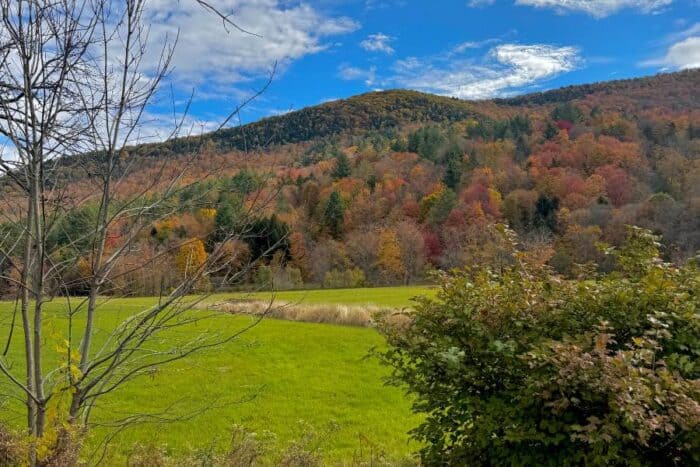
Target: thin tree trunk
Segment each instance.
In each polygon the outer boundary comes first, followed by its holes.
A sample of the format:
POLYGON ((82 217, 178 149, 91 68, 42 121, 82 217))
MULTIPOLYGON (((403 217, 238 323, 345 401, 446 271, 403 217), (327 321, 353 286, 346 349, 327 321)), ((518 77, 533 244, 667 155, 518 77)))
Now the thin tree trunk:
MULTIPOLYGON (((24 347, 26 367, 26 385, 29 392, 34 393, 34 365, 31 322, 30 321, 29 310, 30 292, 29 294, 30 263, 32 244, 32 237, 28 222, 25 234, 24 263, 21 273, 21 309, 22 323, 24 335, 24 347)), ((29 434, 36 435, 36 405, 28 393, 26 402, 27 408, 27 423, 29 434)), ((27 215, 29 220, 33 215, 33 203, 28 199, 28 211, 27 215)))
POLYGON ((36 409, 36 424, 35 435, 40 438, 44 433, 46 413, 44 399, 41 349, 42 345, 42 324, 43 318, 42 314, 43 302, 44 273, 43 269, 44 263, 43 214, 41 197, 43 192, 42 185, 41 161, 39 160, 34 165, 33 182, 34 184, 30 198, 33 205, 33 233, 34 241, 32 246, 34 261, 32 266, 33 272, 32 289, 35 301, 34 308, 33 349, 35 394, 38 401, 36 409))

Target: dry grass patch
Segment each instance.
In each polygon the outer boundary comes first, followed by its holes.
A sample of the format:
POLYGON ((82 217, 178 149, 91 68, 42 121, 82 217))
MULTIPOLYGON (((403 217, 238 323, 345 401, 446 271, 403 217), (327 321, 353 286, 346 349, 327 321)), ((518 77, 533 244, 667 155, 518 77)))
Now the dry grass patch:
POLYGON ((375 327, 377 317, 386 314, 396 314, 398 310, 388 307, 383 307, 372 305, 315 304, 307 304, 277 301, 273 302, 253 299, 231 299, 211 304, 203 304, 202 307, 230 313, 257 316, 264 315, 268 317, 292 321, 316 323, 324 323, 364 327, 375 327))
POLYGON ((20 465, 26 457, 26 446, 23 445, 17 435, 9 430, 3 425, 0 424, 0 465, 5 466, 20 465))

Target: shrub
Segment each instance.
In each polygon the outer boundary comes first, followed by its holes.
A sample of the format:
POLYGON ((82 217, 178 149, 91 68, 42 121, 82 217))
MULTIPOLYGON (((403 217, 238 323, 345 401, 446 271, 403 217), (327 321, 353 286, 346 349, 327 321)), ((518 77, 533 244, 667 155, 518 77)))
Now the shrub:
POLYGON ((251 467, 261 465, 275 465, 287 467, 314 467, 322 465, 323 453, 322 446, 338 431, 339 426, 332 421, 323 429, 319 431, 300 420, 299 437, 283 447, 278 445, 276 435, 266 430, 259 434, 238 425, 234 425, 229 446, 224 452, 208 449, 204 451, 195 451, 189 455, 177 457, 170 455, 167 448, 150 445, 134 445, 129 454, 126 463, 128 467, 202 466, 221 467, 251 467))
POLYGON ((0 465, 5 466, 16 465, 20 465, 25 458, 26 454, 24 447, 17 436, 9 431, 2 425, 0 425, 0 465))
POLYGON ((221 464, 230 467, 247 467, 261 464, 261 458, 270 450, 270 446, 276 437, 271 433, 265 432, 260 435, 250 431, 239 425, 234 425, 231 436, 231 442, 229 448, 224 456, 224 460, 221 464))
POLYGON ((365 286, 365 274, 360 268, 354 268, 341 271, 334 269, 327 272, 324 277, 323 286, 326 288, 355 288, 365 286))
MULTIPOLYGON (((411 433, 426 446, 420 452, 424 464, 459 465, 696 465, 700 460, 700 319, 700 274, 695 263, 679 268, 660 262, 657 239, 644 230, 630 227, 628 241, 621 249, 607 251, 617 258, 618 271, 575 281, 563 281, 546 267, 524 264, 525 257, 513 249, 514 265, 499 271, 477 268, 442 275, 440 291, 436 299, 420 298, 409 324, 399 327, 383 326, 390 346, 380 357, 393 368, 392 383, 405 385, 415 398, 414 410, 425 415, 424 422, 411 433)), ((513 234, 503 231, 506 236, 514 242, 513 234)))

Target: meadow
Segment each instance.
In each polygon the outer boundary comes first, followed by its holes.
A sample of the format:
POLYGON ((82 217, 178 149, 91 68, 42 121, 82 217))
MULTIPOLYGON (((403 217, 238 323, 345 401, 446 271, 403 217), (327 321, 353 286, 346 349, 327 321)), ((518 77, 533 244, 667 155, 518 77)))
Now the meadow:
POLYGON ((229 298, 252 299, 265 301, 273 298, 280 301, 307 304, 329 304, 360 305, 371 305, 383 307, 390 307, 403 308, 411 305, 411 299, 416 296, 423 295, 433 295, 436 289, 429 286, 408 286, 404 287, 387 287, 365 288, 334 289, 296 290, 289 291, 240 293, 234 294, 217 294, 212 296, 212 300, 229 298))
MULTIPOLYGON (((99 425, 92 432, 85 449, 87 455, 108 435, 115 432, 113 421, 134 413, 155 414, 139 424, 121 432, 111 441, 110 457, 122 460, 135 445, 163 448, 170 455, 181 456, 213 449, 224 449, 229 443, 232 426, 241 425, 269 441, 275 451, 315 432, 311 445, 320 449, 326 462, 350 462, 382 453, 389 459, 406 459, 415 448, 408 440, 407 431, 418 423, 410 411, 410 403, 399 389, 382 384, 389 371, 369 355, 372 348, 383 347, 383 339, 375 329, 266 319, 237 339, 223 346, 161 368, 151 375, 138 379, 101 401, 94 418, 99 425)), ((408 308, 412 296, 434 293, 426 287, 394 287, 390 288, 278 292, 274 300, 314 304, 329 303, 408 308)), ((108 301, 100 311, 98 341, 121 320, 153 303, 154 298, 129 298, 108 301)), ((46 335, 58 343, 64 337, 65 319, 61 317, 62 301, 57 300, 47 305, 46 335)), ((218 332, 232 333, 250 324, 253 317, 226 315, 210 323, 218 332)), ((24 417, 19 401, 6 397, 0 420, 14 427, 21 427, 24 417)), ((184 339, 196 333, 209 331, 199 323, 169 334, 159 345, 166 346, 168 339, 184 339)), ((252 294, 229 294, 212 296, 209 301, 218 301, 233 297, 269 300, 269 291, 252 294)), ((21 333, 16 333, 7 359, 20 365, 21 333)), ((0 328, 6 336, 13 303, 2 302, 0 328)), ((0 380, 0 395, 16 394, 5 380, 0 380)), ((45 356, 48 365, 57 364, 60 357, 55 354, 45 356)))

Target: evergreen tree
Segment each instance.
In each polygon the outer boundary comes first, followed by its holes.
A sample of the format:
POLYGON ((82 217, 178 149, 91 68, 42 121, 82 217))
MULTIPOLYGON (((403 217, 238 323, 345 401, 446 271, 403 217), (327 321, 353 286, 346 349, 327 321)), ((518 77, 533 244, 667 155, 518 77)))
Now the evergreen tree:
POLYGON ((521 162, 527 159, 530 154, 530 148, 527 142, 524 137, 521 135, 516 138, 516 151, 515 155, 516 161, 521 162))
POLYGON ((396 152, 406 152, 408 149, 408 144, 406 140, 404 138, 398 137, 393 142, 391 146, 391 149, 396 152))
POLYGON ((550 140, 557 136, 559 132, 558 128, 551 122, 547 122, 543 135, 546 140, 550 140))
POLYGON ((333 191, 328 199, 323 216, 323 225, 334 238, 339 238, 342 234, 343 230, 344 214, 345 207, 342 199, 338 191, 333 191))
POLYGON ((350 162, 348 158, 342 150, 336 157, 336 164, 332 173, 332 175, 335 179, 339 179, 347 177, 351 175, 351 169, 350 162))
POLYGON ((281 251, 281 258, 285 263, 291 256, 290 252, 289 231, 289 226, 274 214, 268 218, 263 218, 255 220, 248 226, 245 237, 245 240, 249 247, 253 259, 268 258, 272 258, 279 251, 281 251))
POLYGON ((583 118, 583 114, 579 108, 571 103, 567 102, 557 106, 553 111, 551 115, 552 119, 556 121, 567 121, 573 123, 580 122, 583 118))
POLYGON ((450 213, 457 203, 457 197, 454 191, 448 188, 440 192, 428 210, 426 219, 428 223, 434 226, 440 225, 446 220, 450 213))
POLYGON ((374 174, 370 174, 367 179, 366 182, 370 190, 370 193, 374 193, 376 187, 377 181, 377 176, 374 174))
POLYGON ((236 218, 236 211, 232 205, 227 203, 221 206, 217 211, 215 218, 215 225, 217 232, 224 236, 230 232, 232 232, 235 226, 236 218))
POLYGON ((461 152, 458 147, 454 146, 445 154, 445 159, 446 169, 443 181, 446 186, 454 190, 460 183, 463 168, 461 152))
POLYGON ((441 148, 443 148, 447 142, 446 138, 438 127, 432 126, 428 126, 420 129, 410 135, 408 142, 408 150, 418 154, 423 158, 435 161, 441 148))
POLYGON ((551 198, 544 196, 540 196, 536 203, 535 210, 535 226, 540 227, 544 227, 553 232, 557 230, 558 225, 557 212, 559 208, 559 200, 556 198, 551 198))

